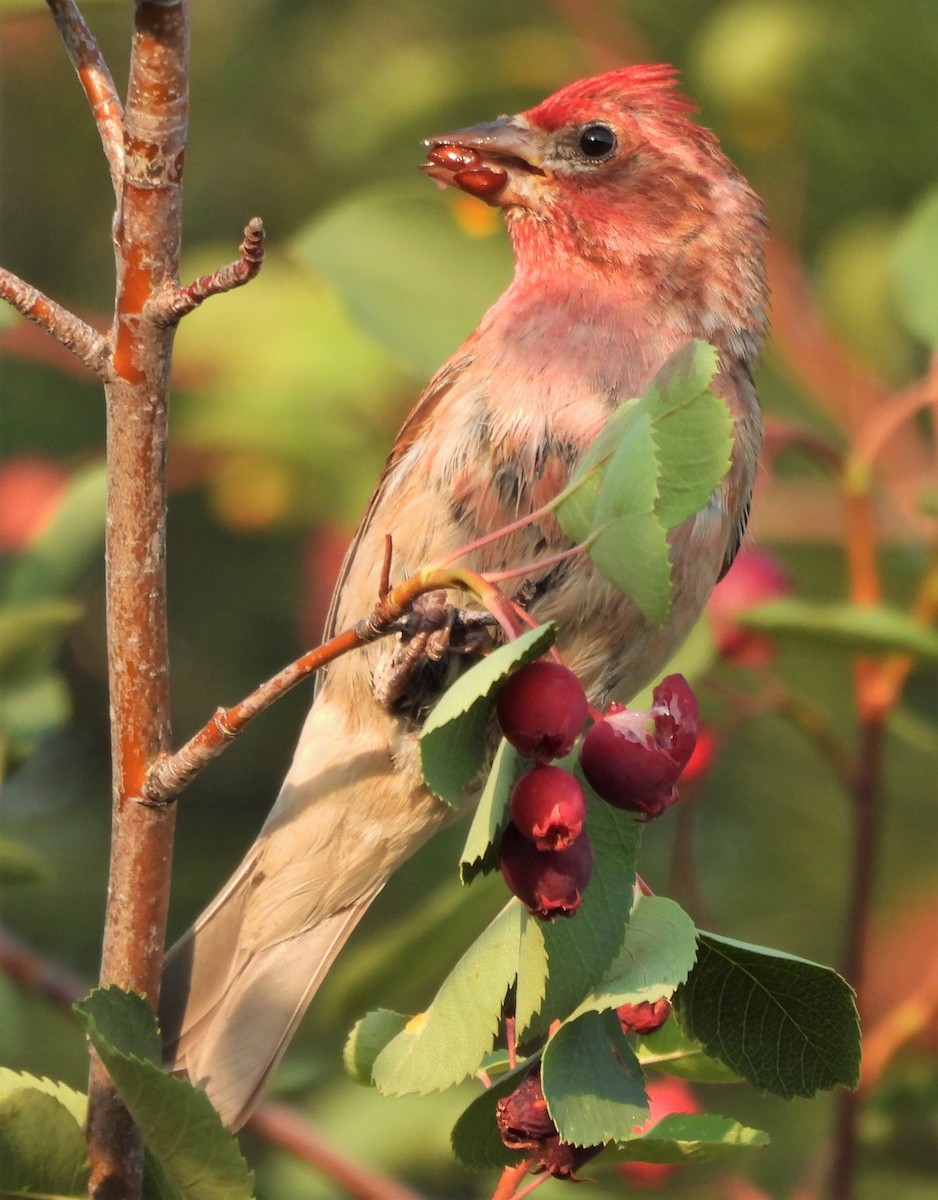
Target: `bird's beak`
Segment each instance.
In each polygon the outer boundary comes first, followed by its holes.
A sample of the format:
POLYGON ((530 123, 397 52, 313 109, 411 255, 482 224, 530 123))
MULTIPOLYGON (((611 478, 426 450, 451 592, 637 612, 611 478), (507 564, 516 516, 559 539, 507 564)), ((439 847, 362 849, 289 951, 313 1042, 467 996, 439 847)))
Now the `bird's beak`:
POLYGON ((509 117, 425 139, 428 162, 423 165, 423 170, 442 186, 453 185, 491 204, 501 206, 518 202, 533 176, 543 176, 540 139, 523 117, 509 117))

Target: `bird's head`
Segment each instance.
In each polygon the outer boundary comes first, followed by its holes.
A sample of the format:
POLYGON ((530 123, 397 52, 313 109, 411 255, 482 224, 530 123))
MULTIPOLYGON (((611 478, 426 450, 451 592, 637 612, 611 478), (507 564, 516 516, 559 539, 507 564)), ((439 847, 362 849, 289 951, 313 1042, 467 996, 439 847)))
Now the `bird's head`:
MULTIPOLYGON (((585 268, 610 278, 625 273, 632 287, 662 296, 681 292, 689 306, 712 304, 711 285, 724 288, 730 308, 758 314, 765 304, 762 252, 765 223, 761 202, 718 145, 715 136, 692 121, 693 103, 674 89, 676 69, 665 65, 632 66, 572 83, 523 113, 427 139, 426 172, 441 185, 453 185, 504 210, 519 268, 544 274, 585 268)), ((761 339, 761 318, 733 313, 761 339)))

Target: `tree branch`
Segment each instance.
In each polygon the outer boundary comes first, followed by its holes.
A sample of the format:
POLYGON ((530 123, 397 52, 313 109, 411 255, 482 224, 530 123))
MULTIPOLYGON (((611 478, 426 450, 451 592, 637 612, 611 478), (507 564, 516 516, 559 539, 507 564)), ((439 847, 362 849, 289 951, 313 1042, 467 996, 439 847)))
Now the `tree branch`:
POLYGON ((0 296, 25 317, 49 334, 103 380, 110 377, 110 347, 107 338, 68 310, 8 270, 0 267, 0 296))
POLYGON ((255 216, 245 228, 243 240, 239 248, 239 258, 209 275, 203 276, 186 286, 172 285, 154 302, 151 309, 153 318, 174 324, 197 307, 208 297, 232 290, 245 284, 257 275, 263 265, 265 232, 262 220, 255 216))
POLYGON ((498 619, 509 638, 516 636, 517 630, 509 603, 499 591, 481 576, 467 569, 428 567, 380 597, 372 613, 354 626, 300 657, 231 708, 219 708, 207 724, 175 753, 161 757, 150 769, 140 795, 144 803, 158 806, 172 800, 258 716, 294 687, 323 666, 346 653, 375 641, 392 632, 396 623, 420 595, 434 590, 459 588, 473 592, 498 619))
MULTIPOLYGON (((177 278, 181 232, 181 186, 188 116, 189 19, 188 0, 135 0, 132 48, 124 128, 125 178, 114 225, 117 280, 113 375, 106 387, 108 427, 107 620, 113 773, 113 815, 110 869, 100 981, 144 994, 155 1007, 158 994, 168 904, 174 822, 173 808, 155 809, 138 803, 149 765, 166 750, 170 741, 165 579, 165 471, 168 395, 173 329, 147 315, 147 305, 177 278)), ((92 1196, 99 1200, 137 1200, 142 1186, 143 1150, 139 1135, 101 1063, 93 1058, 89 1102, 88 1135, 92 1196)))
POLYGON ((123 110, 112 79, 97 42, 87 25, 74 0, 46 0, 64 44, 70 60, 77 73, 94 117, 108 164, 115 198, 119 200, 123 183, 124 161, 123 110))

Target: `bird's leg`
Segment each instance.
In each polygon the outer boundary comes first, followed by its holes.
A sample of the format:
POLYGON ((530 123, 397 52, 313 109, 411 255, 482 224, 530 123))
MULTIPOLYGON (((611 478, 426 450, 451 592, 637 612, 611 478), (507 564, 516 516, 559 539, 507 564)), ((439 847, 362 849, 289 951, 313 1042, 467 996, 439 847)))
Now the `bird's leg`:
POLYGON ((439 590, 422 595, 398 623, 399 641, 393 653, 376 668, 373 679, 373 694, 379 703, 393 711, 417 715, 432 704, 451 679, 450 656, 480 656, 492 648, 491 630, 497 623, 488 611, 461 608, 448 602, 446 591, 439 590))

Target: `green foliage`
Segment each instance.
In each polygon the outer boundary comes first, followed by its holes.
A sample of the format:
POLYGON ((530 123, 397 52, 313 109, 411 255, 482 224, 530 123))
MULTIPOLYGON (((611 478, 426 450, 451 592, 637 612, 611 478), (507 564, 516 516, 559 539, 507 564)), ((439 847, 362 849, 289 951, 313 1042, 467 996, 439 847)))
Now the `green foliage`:
POLYGON ((478 874, 488 873, 498 868, 497 843, 508 821, 508 802, 513 785, 524 769, 526 760, 503 738, 497 751, 472 821, 460 858, 460 872, 463 883, 469 883, 478 874))
POLYGON ((77 1110, 79 1097, 61 1085, 0 1069, 0 1197, 86 1197, 90 1170, 87 1160, 87 1149, 77 1110))
POLYGON ((682 1165, 715 1161, 732 1155, 741 1149, 763 1148, 769 1144, 769 1136, 762 1131, 746 1127, 732 1119, 712 1114, 673 1113, 667 1115, 639 1134, 604 1151, 603 1162, 644 1162, 682 1165))
POLYGON ((909 328, 927 345, 933 347, 938 345, 938 190, 933 189, 922 200, 908 219, 898 239, 895 258, 900 312, 909 328))
POLYGON ((697 962, 688 980, 674 996, 682 1026, 710 1053, 760 1090, 787 1098, 813 1095, 819 1090, 842 1086, 855 1089, 859 1080, 860 1044, 858 1020, 852 990, 836 972, 803 959, 709 934, 700 934, 697 962))
POLYGON ((431 373, 467 336, 496 295, 499 277, 505 283, 510 276, 510 254, 504 238, 480 239, 461 235, 447 202, 419 182, 415 185, 369 188, 355 193, 322 215, 296 239, 296 254, 334 287, 363 329, 389 352, 423 377, 431 373), (449 290, 445 306, 439 303, 435 285, 442 268, 458 285, 449 290))
POLYGON ((663 1073, 697 1083, 739 1083, 742 1077, 718 1058, 707 1053, 700 1042, 686 1034, 676 1017, 672 1016, 659 1030, 638 1039, 636 1053, 643 1068, 652 1068, 663 1073))
POLYGON ((205 1093, 183 1079, 166 1074, 160 1066, 160 1035, 152 1012, 143 997, 112 987, 95 990, 75 1007, 89 1037, 141 1133, 151 1161, 151 1194, 170 1200, 250 1200, 254 1193, 253 1178, 231 1133, 225 1129, 205 1093))
POLYGON ((635 1127, 647 1119, 648 1107, 642 1070, 614 1011, 588 1012, 562 1025, 550 1039, 543 1053, 541 1073, 542 1086, 550 1114, 563 1140, 581 1146, 592 1146, 629 1137, 635 1127))
POLYGON ((740 616, 741 622, 753 629, 780 637, 796 638, 857 654, 910 654, 914 657, 933 661, 938 659, 938 632, 901 610, 883 605, 867 606, 828 603, 821 604, 799 599, 783 599, 764 604, 740 616))
POLYGON ((529 630, 512 642, 500 647, 464 674, 446 691, 427 718, 420 735, 421 766, 425 782, 439 798, 455 808, 463 791, 479 775, 490 733, 491 718, 498 687, 515 668, 541 656, 554 641, 556 630, 551 622, 535 629, 529 630))
POLYGON ((454 1152, 463 1164, 474 1169, 485 1169, 505 1166, 522 1161, 524 1154, 507 1148, 502 1141, 496 1121, 496 1106, 499 1100, 507 1098, 522 1081, 534 1060, 525 1060, 517 1068, 498 1079, 467 1107, 454 1125, 452 1132, 452 1144, 454 1152))
POLYGON ((585 456, 569 484, 555 502, 555 511, 566 533, 578 543, 584 543, 601 573, 633 601, 648 619, 661 625, 670 607, 670 568, 667 533, 706 505, 728 469, 732 423, 726 404, 712 393, 711 385, 717 366, 715 349, 705 342, 695 341, 675 352, 658 373, 644 396, 620 406, 585 456))

